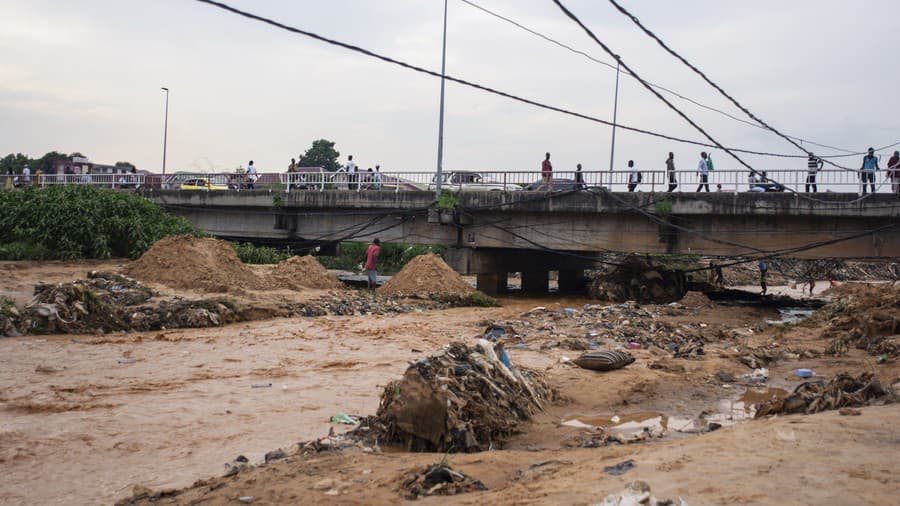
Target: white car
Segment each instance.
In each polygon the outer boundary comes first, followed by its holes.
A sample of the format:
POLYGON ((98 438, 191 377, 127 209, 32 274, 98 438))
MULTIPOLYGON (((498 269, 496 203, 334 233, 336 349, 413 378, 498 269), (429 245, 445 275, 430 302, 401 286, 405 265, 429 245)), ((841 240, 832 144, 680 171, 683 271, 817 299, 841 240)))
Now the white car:
MULTIPOLYGON (((522 189, 520 185, 512 183, 505 184, 501 182, 486 180, 481 173, 469 171, 442 171, 442 177, 441 188, 452 192, 463 191, 521 191, 522 189)), ((437 181, 437 174, 427 188, 434 191, 437 181)))

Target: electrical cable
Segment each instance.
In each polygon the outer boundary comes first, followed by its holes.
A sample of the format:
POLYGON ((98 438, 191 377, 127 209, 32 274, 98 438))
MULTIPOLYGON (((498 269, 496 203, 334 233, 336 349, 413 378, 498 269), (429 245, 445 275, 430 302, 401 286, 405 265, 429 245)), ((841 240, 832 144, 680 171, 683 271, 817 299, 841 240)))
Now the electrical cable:
MULTIPOLYGON (((711 80, 708 76, 677 52, 673 50, 662 40, 654 33, 643 25, 638 18, 623 7, 615 0, 607 0, 621 13, 627 17, 647 35, 657 42, 663 49, 671 55, 676 58, 698 75, 724 97, 758 124, 774 133, 805 153, 809 154, 809 151, 798 144, 791 138, 773 127, 755 115, 747 108, 735 99, 717 84, 711 80)), ((844 167, 824 159, 826 163, 845 170, 854 170, 847 167, 844 167)))
MULTIPOLYGON (((582 56, 591 61, 615 70, 616 66, 605 61, 598 59, 587 53, 550 37, 509 18, 469 0, 459 0, 462 2, 487 14, 512 25, 524 31, 578 55, 582 56)), ((731 119, 759 129, 767 130, 765 126, 740 118, 720 109, 707 105, 663 86, 647 81, 651 86, 697 106, 717 113, 731 119)), ((819 147, 847 153, 843 155, 822 156, 821 158, 833 158, 864 155, 866 153, 822 144, 795 136, 787 136, 793 139, 819 147)), ((789 155, 796 158, 805 158, 807 155, 789 155)), ((625 74, 631 76, 630 72, 626 71, 625 74)), ((894 146, 892 145, 881 149, 886 149, 894 146)))
MULTIPOLYGON (((194 0, 197 2, 213 6, 231 13, 275 27, 298 35, 302 35, 322 42, 352 51, 417 72, 444 79, 468 87, 499 96, 528 105, 609 126, 614 126, 612 122, 596 117, 518 96, 507 92, 431 70, 389 57, 358 46, 328 38, 318 34, 287 25, 271 19, 238 9, 224 3, 212 0, 194 0)), ((770 157, 783 158, 797 158, 797 155, 766 152, 739 148, 726 148, 718 144, 713 144, 701 141, 686 139, 626 125, 615 122, 617 128, 676 142, 711 148, 715 147, 726 151, 770 157)))

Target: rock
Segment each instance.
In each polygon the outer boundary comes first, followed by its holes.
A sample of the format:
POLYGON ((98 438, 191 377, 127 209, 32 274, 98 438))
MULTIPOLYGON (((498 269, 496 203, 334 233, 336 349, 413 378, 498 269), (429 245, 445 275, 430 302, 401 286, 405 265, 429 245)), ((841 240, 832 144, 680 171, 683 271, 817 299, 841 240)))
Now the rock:
POLYGON ((284 459, 286 456, 285 452, 280 449, 274 450, 265 454, 264 461, 267 463, 274 460, 284 459))

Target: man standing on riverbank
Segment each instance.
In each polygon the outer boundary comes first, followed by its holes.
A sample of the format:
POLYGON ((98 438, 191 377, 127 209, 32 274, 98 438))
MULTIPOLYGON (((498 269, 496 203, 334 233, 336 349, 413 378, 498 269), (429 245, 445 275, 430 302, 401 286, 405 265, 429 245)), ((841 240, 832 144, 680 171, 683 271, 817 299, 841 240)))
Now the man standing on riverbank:
POLYGON ((376 237, 371 245, 369 245, 366 251, 365 268, 367 272, 368 280, 368 287, 374 291, 377 285, 377 262, 380 252, 380 240, 376 237))

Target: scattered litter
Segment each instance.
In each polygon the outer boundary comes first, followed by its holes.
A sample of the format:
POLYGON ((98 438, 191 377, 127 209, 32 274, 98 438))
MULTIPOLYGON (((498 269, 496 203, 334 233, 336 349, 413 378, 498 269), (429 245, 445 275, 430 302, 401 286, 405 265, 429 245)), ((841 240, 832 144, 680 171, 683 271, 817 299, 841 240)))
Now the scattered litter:
POLYGON ((592 351, 583 354, 572 362, 582 368, 600 371, 610 371, 622 368, 632 363, 636 360, 630 353, 617 351, 592 351))
POLYGON ((254 498, 253 496, 239 496, 238 501, 245 504, 249 504, 253 502, 254 498))
POLYGON ((118 359, 117 363, 122 365, 133 364, 137 362, 137 359, 131 358, 121 358, 123 359, 118 359))
POLYGON ((660 500, 651 495, 651 489, 649 484, 643 481, 634 481, 628 484, 626 489, 616 494, 611 494, 605 497, 597 506, 688 506, 688 503, 683 499, 679 497, 677 501, 673 500, 660 500))
POLYGON ((591 429, 595 428, 594 426, 580 421, 576 419, 571 419, 561 423, 562 426, 572 427, 576 428, 591 429))
POLYGON ((741 376, 746 379, 752 383, 763 383, 767 381, 769 376, 769 372, 767 368, 757 368, 759 369, 754 369, 752 373, 741 376))
POLYGON ((641 349, 641 344, 636 342, 629 342, 627 346, 628 348, 634 350, 641 349))
POLYGON ((423 497, 436 495, 443 496, 448 496, 478 491, 484 491, 488 489, 482 482, 453 469, 444 462, 437 464, 417 467, 403 477, 401 483, 401 488, 406 499, 413 500, 423 497))
POLYGON ((715 378, 724 383, 733 383, 735 380, 734 376, 724 371, 716 371, 715 378))
POLYGON ((334 415, 330 418, 330 422, 336 423, 340 423, 350 425, 355 425, 359 423, 359 420, 344 413, 339 413, 334 415))
POLYGON ((620 417, 616 415, 615 414, 612 418, 611 416, 611 422, 616 424, 620 422, 620 417))
POLYGON ((267 463, 274 460, 278 460, 286 458, 286 455, 284 451, 280 449, 267 452, 264 457, 264 461, 267 463))
POLYGON ((251 385, 251 388, 269 388, 273 386, 274 385, 270 382, 266 382, 268 383, 256 383, 251 385))
POLYGON ((803 378, 808 378, 812 376, 813 374, 812 370, 804 368, 800 368, 795 371, 796 376, 803 378))
POLYGON ((604 472, 611 475, 621 475, 634 468, 635 466, 634 461, 630 459, 612 466, 608 466, 604 468, 604 472))

